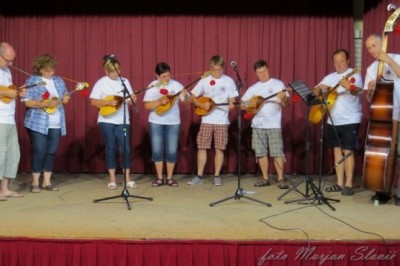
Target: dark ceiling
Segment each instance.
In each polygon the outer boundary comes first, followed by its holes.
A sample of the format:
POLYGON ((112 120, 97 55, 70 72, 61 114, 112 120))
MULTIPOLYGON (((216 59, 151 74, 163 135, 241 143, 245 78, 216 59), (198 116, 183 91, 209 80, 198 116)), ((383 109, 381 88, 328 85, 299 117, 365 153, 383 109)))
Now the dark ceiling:
MULTIPOLYGON (((347 16, 352 15, 353 4, 351 0, 299 0, 295 1, 287 0, 254 0, 250 1, 242 0, 208 0, 204 1, 196 0, 173 0, 169 1, 149 0, 82 0, 43 0, 39 1, 27 0, 2 0, 0 14, 7 16, 21 16, 25 15, 34 16, 69 15, 179 15, 286 15, 306 15, 329 16, 347 16)), ((371 2, 380 0, 367 0, 371 2)))

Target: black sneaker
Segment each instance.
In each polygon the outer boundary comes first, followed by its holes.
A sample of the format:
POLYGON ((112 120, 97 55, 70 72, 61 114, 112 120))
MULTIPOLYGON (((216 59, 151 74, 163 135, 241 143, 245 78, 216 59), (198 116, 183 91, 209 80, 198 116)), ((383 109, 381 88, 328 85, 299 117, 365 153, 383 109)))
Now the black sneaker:
POLYGON ((373 196, 371 198, 372 201, 378 200, 380 204, 386 204, 391 198, 387 193, 381 192, 375 192, 377 193, 373 196))

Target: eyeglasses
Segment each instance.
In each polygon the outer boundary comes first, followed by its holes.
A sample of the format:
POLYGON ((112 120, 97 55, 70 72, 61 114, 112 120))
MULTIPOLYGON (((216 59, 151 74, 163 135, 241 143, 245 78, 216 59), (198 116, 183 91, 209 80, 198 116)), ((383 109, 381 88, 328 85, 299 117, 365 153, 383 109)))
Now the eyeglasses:
POLYGON ((9 64, 12 64, 15 59, 15 57, 13 60, 9 60, 4 57, 4 56, 0 54, 0 57, 9 64))
POLYGON ((222 72, 223 70, 223 68, 217 68, 213 67, 213 69, 212 67, 213 71, 218 72, 222 72))

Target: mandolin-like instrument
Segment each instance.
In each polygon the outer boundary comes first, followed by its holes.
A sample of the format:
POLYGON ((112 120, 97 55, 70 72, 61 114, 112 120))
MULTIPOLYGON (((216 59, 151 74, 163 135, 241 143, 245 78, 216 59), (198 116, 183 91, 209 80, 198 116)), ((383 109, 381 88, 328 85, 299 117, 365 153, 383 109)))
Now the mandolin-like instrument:
POLYGON ((266 97, 259 96, 255 96, 250 99, 245 110, 244 119, 249 119, 253 118, 256 113, 260 110, 267 101, 268 100, 276 96, 281 92, 285 92, 286 90, 287 89, 283 89, 282 91, 275 93, 266 97))
POLYGON ((201 103, 210 103, 210 108, 207 110, 196 105, 194 111, 196 115, 203 116, 209 114, 212 110, 218 106, 226 106, 230 104, 228 103, 216 103, 210 97, 200 96, 201 97, 197 97, 197 101, 201 103))
MULTIPOLYGON (((365 149, 363 169, 363 183, 365 188, 378 192, 390 193, 394 175, 395 159, 395 151, 397 132, 397 121, 393 121, 392 117, 393 111, 393 101, 394 85, 393 81, 388 81, 383 79, 384 62, 380 61, 378 68, 376 87, 373 94, 370 107, 370 114, 365 145, 365 149)), ((382 51, 386 52, 387 46, 388 34, 394 31, 395 23, 400 14, 400 8, 396 8, 386 22, 382 40, 382 51)))
POLYGON ((63 99, 66 97, 71 95, 77 91, 80 91, 89 87, 89 84, 86 82, 78 82, 74 89, 66 94, 64 95, 59 99, 56 97, 52 97, 51 99, 47 99, 43 101, 45 102, 52 101, 57 101, 58 103, 59 104, 55 107, 44 107, 43 109, 46 113, 51 114, 55 113, 59 105, 62 104, 63 99))
MULTIPOLYGON (((46 85, 46 82, 42 81, 39 82, 34 84, 25 85, 17 89, 15 85, 11 85, 7 87, 5 86, 0 86, 0 90, 15 90, 20 91, 23 89, 29 89, 34 87, 38 87, 46 85)), ((8 97, 2 97, 1 96, 0 101, 7 104, 14 100, 8 97)))
MULTIPOLYGON (((107 116, 113 114, 119 110, 122 105, 123 101, 129 99, 130 95, 124 97, 116 95, 109 95, 102 99, 102 100, 106 100, 108 101, 113 100, 117 101, 117 102, 116 106, 111 106, 109 105, 100 107, 99 113, 103 116, 107 116)), ((160 86, 163 83, 160 81, 146 88, 139 90, 135 91, 134 94, 138 94, 146 91, 149 89, 160 86)))
MULTIPOLYGON (((155 107, 155 112, 159 115, 161 115, 170 110, 175 103, 177 98, 181 93, 181 91, 173 95, 165 95, 161 97, 163 98, 167 98, 168 100, 166 104, 162 105, 159 105, 156 109, 155 107)), ((187 90, 201 79, 202 79, 211 75, 211 71, 207 71, 200 77, 196 79, 186 86, 183 88, 187 90)))
MULTIPOLYGON (((333 106, 336 100, 337 96, 337 89, 340 85, 339 81, 334 87, 329 87, 326 93, 326 100, 325 98, 326 103, 311 106, 309 114, 309 121, 315 124, 317 124, 321 121, 325 114, 327 110, 330 110, 333 106)), ((343 77, 343 79, 348 79, 353 75, 359 73, 359 69, 355 68, 353 70, 343 77)), ((322 102, 324 102, 324 96, 321 95, 317 98, 322 102)))

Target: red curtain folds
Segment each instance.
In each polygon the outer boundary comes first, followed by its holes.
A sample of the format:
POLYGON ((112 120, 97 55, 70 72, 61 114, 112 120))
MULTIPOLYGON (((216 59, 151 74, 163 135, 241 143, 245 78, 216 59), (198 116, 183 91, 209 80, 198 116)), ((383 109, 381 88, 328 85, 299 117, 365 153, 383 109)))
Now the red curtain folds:
POLYGON ((45 266, 50 265, 93 265, 100 266, 105 265, 109 266, 116 265, 169 265, 173 266, 218 265, 241 266, 250 265, 288 265, 292 266, 311 265, 335 265, 339 266, 356 265, 396 265, 400 264, 400 257, 396 255, 400 247, 400 243, 396 241, 386 243, 374 241, 347 241, 317 241, 309 243, 305 241, 203 241, 196 240, 190 241, 149 240, 145 241, 103 240, 77 240, 25 239, 19 238, 17 239, 0 239, 0 266, 33 265, 45 266))
MULTIPOLYGON (((283 16, 64 16, 58 15, 51 17, 0 17, 1 27, 0 37, 14 45, 17 52, 15 66, 29 72, 33 58, 42 53, 50 53, 59 61, 55 74, 78 81, 87 81, 91 85, 104 74, 101 64, 104 54, 116 54, 122 64, 122 75, 128 78, 136 90, 146 87, 154 77, 154 65, 163 60, 172 66, 172 77, 187 85, 208 69, 208 61, 212 55, 221 54, 227 62, 226 73, 235 79, 234 73, 229 64, 233 59, 237 62, 244 87, 241 93, 256 80, 252 66, 255 61, 262 58, 269 62, 272 75, 287 83, 301 78, 311 88, 333 69, 331 54, 336 48, 346 48, 353 54, 353 21, 351 17, 283 16)), ((104 147, 100 133, 96 124, 97 110, 89 105, 89 100, 76 95, 66 107, 68 135, 62 139, 56 160, 55 171, 76 172, 105 172, 104 147)), ((286 156, 285 173, 304 173, 306 168, 305 156, 306 108, 302 101, 284 110, 282 123, 286 156)), ((147 118, 149 113, 143 109, 142 95, 139 95, 137 105, 140 112, 131 111, 133 164, 132 173, 149 173, 154 171, 151 160, 147 118)), ((194 114, 191 106, 182 104, 182 128, 176 173, 194 173, 196 169, 196 138, 200 119, 194 114)), ((223 172, 236 172, 238 148, 237 111, 232 111, 230 115, 231 125, 223 172)), ((241 168, 244 173, 254 173, 258 170, 250 143, 251 133, 250 122, 242 121, 241 168)), ((17 112, 17 120, 22 152, 20 171, 30 171, 30 141, 23 126, 24 106, 19 102, 17 112)), ((319 127, 311 125, 310 173, 318 172, 319 148, 319 127)), ((324 150, 324 172, 328 172, 332 165, 331 151, 324 150)), ((22 85, 28 76, 12 69, 16 85, 22 85)), ((213 160, 210 156, 205 173, 213 172, 213 160)), ((75 84, 67 81, 68 88, 73 89, 75 84)))

